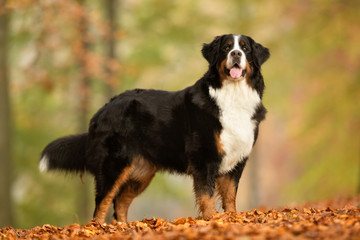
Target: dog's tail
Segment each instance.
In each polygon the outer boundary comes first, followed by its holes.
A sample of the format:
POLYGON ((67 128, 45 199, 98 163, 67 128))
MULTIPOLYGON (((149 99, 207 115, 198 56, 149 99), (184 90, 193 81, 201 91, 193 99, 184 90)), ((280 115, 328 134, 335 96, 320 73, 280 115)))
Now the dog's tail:
POLYGON ((82 133, 84 134, 74 135, 68 136, 57 139, 47 145, 43 151, 41 155, 41 159, 39 164, 39 168, 41 172, 52 170, 62 170, 67 172, 71 172, 80 173, 87 171, 86 170, 92 173, 92 169, 87 168, 86 159, 86 149, 87 145, 88 133, 82 133))

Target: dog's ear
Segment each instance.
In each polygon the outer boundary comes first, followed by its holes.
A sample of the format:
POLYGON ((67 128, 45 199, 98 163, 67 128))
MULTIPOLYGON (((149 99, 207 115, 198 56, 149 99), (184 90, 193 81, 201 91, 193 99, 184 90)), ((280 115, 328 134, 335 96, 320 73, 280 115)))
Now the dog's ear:
POLYGON ((203 44, 202 53, 205 59, 209 62, 210 66, 212 66, 216 64, 217 58, 218 56, 221 43, 221 40, 222 36, 217 36, 211 43, 207 44, 203 44))
POLYGON ((252 38, 249 37, 250 39, 252 50, 253 57, 255 61, 254 61, 258 68, 259 66, 259 69, 261 65, 270 57, 270 53, 268 48, 264 47, 260 44, 255 42, 252 38))

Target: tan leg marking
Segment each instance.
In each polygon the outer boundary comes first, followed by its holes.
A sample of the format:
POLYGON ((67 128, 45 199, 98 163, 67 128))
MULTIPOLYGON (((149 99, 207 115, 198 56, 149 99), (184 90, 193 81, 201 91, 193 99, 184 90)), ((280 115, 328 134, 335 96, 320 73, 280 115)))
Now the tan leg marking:
POLYGON ((223 145, 220 138, 220 133, 215 133, 215 141, 218 153, 221 155, 225 154, 225 152, 223 148, 223 145))
POLYGON ((144 191, 151 181, 155 174, 157 169, 154 165, 142 157, 138 156, 133 159, 133 165, 134 167, 130 175, 129 179, 140 183, 139 189, 133 189, 134 186, 130 184, 126 184, 120 195, 116 198, 115 203, 115 209, 118 221, 125 222, 127 221, 127 217, 128 209, 130 205, 134 198, 144 191))
POLYGON ((125 167, 122 172, 119 176, 118 178, 115 182, 112 188, 109 192, 101 202, 95 217, 96 221, 102 224, 105 222, 105 218, 111 204, 120 187, 127 181, 133 169, 133 165, 131 166, 125 167))
POLYGON ((202 212, 203 216, 205 219, 209 219, 215 215, 216 214, 215 201, 215 196, 210 197, 210 196, 206 194, 197 197, 197 203, 199 206, 200 211, 202 212))
POLYGON ((121 222, 127 222, 127 216, 129 207, 131 204, 134 198, 144 191, 151 181, 153 177, 156 174, 153 174, 146 179, 142 180, 141 185, 139 189, 133 189, 133 186, 129 185, 126 185, 125 188, 121 194, 116 198, 115 209, 117 217, 117 220, 121 222))
POLYGON ((227 212, 236 212, 236 191, 234 181, 228 176, 221 176, 216 179, 216 188, 221 198, 224 211, 227 212))

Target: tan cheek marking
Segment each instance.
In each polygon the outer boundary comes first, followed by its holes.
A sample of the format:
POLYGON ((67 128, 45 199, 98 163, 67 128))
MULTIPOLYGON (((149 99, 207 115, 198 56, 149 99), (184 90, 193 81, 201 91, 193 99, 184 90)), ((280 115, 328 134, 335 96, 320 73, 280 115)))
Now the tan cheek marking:
POLYGON ((249 78, 252 73, 252 68, 248 61, 246 59, 246 74, 245 78, 246 76, 246 81, 249 86, 250 86, 249 81, 250 79, 249 78))
POLYGON ((215 201, 215 196, 210 197, 210 196, 206 194, 197 197, 197 203, 199 206, 200 211, 202 212, 203 216, 205 219, 209 219, 215 215, 216 214, 215 201))
POLYGON ((105 218, 113 199, 121 186, 126 182, 133 169, 133 166, 129 166, 124 168, 122 172, 119 176, 117 180, 115 182, 112 188, 100 204, 95 218, 98 223, 102 224, 105 222, 105 218))
POLYGON ((220 78, 220 80, 221 82, 225 80, 227 78, 226 74, 224 70, 226 65, 226 59, 227 61, 226 57, 221 63, 218 69, 219 74, 220 78))
POLYGON ((223 208, 225 212, 236 212, 236 191, 235 187, 234 182, 230 177, 226 176, 219 176, 216 181, 218 193, 220 194, 222 201, 223 208))

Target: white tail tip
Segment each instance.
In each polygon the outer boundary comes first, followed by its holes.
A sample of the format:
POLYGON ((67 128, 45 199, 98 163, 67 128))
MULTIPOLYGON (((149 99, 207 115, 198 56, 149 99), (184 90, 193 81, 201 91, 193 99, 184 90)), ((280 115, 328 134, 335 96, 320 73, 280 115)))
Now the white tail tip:
POLYGON ((40 172, 46 172, 48 169, 49 164, 49 160, 47 156, 48 155, 44 155, 41 159, 39 164, 39 168, 40 172))

